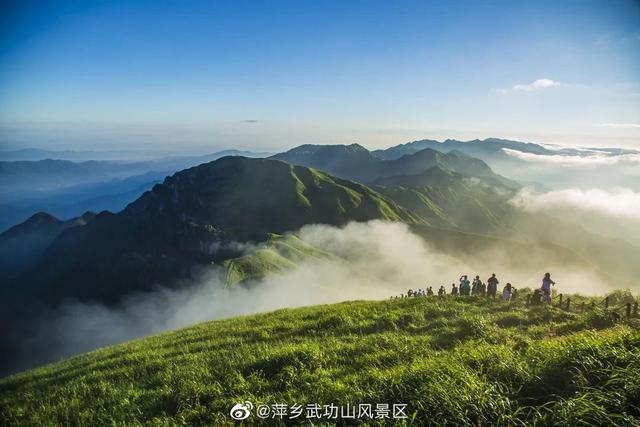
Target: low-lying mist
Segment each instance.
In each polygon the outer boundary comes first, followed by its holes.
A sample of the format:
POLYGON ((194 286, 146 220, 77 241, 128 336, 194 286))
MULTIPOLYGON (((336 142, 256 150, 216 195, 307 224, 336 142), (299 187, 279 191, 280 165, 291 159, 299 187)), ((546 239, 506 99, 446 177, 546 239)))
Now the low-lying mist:
POLYGON ((269 276, 251 283, 229 287, 225 286, 225 270, 218 266, 201 272, 199 279, 184 285, 178 290, 158 289, 154 292, 129 296, 119 307, 112 308, 101 305, 70 302, 42 316, 20 347, 21 364, 12 370, 23 369, 108 345, 208 320, 283 308, 361 299, 386 299, 412 289, 433 287, 435 293, 442 284, 449 293, 452 285, 464 273, 474 278, 477 273, 485 282, 491 273, 496 273, 502 286, 508 281, 519 287, 537 287, 543 274, 550 270, 563 292, 604 293, 609 287, 589 272, 563 265, 516 266, 508 262, 509 251, 499 248, 488 249, 479 256, 461 260, 437 251, 403 224, 377 221, 365 223, 351 223, 341 228, 321 225, 305 226, 294 234, 316 248, 335 254, 334 260, 309 259, 290 271, 269 276))
POLYGON ((526 153, 517 150, 503 149, 503 152, 509 157, 495 160, 489 162, 494 171, 517 181, 534 185, 541 185, 549 189, 579 188, 584 189, 597 188, 610 189, 620 185, 640 192, 640 151, 634 150, 615 150, 592 149, 572 150, 577 152, 557 151, 555 155, 526 153))
POLYGON ((624 187, 614 187, 608 190, 597 188, 584 189, 576 188, 569 188, 544 192, 537 192, 530 188, 525 188, 510 200, 511 204, 527 212, 542 212, 546 213, 570 223, 577 224, 595 233, 623 239, 635 245, 640 247, 640 192, 624 187))

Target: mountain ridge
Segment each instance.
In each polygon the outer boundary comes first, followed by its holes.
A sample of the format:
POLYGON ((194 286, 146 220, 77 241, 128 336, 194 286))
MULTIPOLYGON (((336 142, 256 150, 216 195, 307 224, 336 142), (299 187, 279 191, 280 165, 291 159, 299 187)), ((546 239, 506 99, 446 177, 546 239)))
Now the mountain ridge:
POLYGON ((93 220, 96 216, 95 212, 87 211, 81 216, 67 220, 61 220, 46 212, 40 212, 33 215, 24 222, 14 226, 0 234, 0 279, 6 282, 36 260, 45 249, 66 229, 83 226, 93 220))
POLYGON ((410 175, 420 173, 434 166, 438 166, 464 175, 475 176, 491 176, 498 177, 504 182, 516 187, 517 183, 495 174, 485 162, 458 151, 444 153, 431 148, 427 148, 411 153, 406 153, 394 160, 386 160, 375 157, 370 151, 357 144, 348 145, 323 145, 317 146, 306 144, 275 155, 270 158, 322 170, 342 178, 367 183, 371 183, 380 178, 396 175, 410 175))
POLYGON ((167 284, 181 278, 189 278, 197 266, 218 262, 240 255, 229 243, 236 241, 262 241, 271 233, 284 233, 312 223, 339 225, 352 221, 367 221, 373 219, 400 220, 407 222, 419 221, 409 213, 366 186, 336 178, 319 171, 274 160, 227 157, 176 173, 148 191, 118 214, 102 212, 85 227, 63 231, 43 253, 38 263, 21 275, 20 280, 33 285, 32 290, 46 290, 42 295, 48 300, 58 301, 65 296, 73 296, 85 301, 94 297, 99 301, 115 304, 124 293, 148 290, 157 284, 167 284), (88 279, 93 283, 90 288, 83 285, 88 279))

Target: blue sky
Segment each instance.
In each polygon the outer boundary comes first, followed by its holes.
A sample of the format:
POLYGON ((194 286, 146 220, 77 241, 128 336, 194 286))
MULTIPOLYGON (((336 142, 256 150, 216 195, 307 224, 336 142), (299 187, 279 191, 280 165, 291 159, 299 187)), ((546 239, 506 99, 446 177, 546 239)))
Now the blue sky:
POLYGON ((345 1, 36 1, 4 2, 0 29, 0 143, 5 148, 26 146, 97 149, 137 147, 200 151, 215 147, 278 149, 301 143, 360 143, 373 149, 422 138, 482 138, 492 136, 566 144, 640 146, 640 3, 632 1, 345 1))

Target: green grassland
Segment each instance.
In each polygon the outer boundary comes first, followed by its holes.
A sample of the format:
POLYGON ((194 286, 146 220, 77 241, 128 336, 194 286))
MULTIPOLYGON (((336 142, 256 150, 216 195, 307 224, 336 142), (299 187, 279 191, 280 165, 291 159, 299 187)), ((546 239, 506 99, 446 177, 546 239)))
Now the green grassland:
POLYGON ((223 263, 226 273, 226 284, 231 285, 250 280, 259 279, 268 275, 280 273, 294 269, 300 263, 308 259, 327 260, 337 259, 334 255, 314 247, 293 234, 280 235, 276 234, 270 234, 268 239, 255 250, 243 256, 227 260, 223 263))
MULTIPOLYGON (((232 425, 229 410, 234 404, 248 400, 256 404, 406 403, 409 418, 402 420, 372 420, 369 424, 442 425, 640 425, 640 331, 638 319, 619 319, 599 308, 580 313, 547 306, 526 308, 522 291, 520 301, 508 303, 480 298, 423 297, 373 301, 359 301, 295 309, 282 309, 274 312, 209 322, 176 331, 105 348, 0 380, 0 417, 8 425, 232 425)), ((251 416, 244 425, 296 423, 292 420, 264 420, 251 416)), ((632 297, 619 293, 611 299, 611 308, 632 297)), ((575 308, 585 300, 572 295, 575 308)), ((315 420, 315 426, 329 421, 315 420)))

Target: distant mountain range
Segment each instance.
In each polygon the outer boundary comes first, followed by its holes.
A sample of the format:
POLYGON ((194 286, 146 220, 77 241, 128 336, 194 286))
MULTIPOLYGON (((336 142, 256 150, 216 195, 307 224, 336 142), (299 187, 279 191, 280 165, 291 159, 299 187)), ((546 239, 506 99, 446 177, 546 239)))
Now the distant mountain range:
MULTIPOLYGON (((515 266, 534 263, 536 267, 563 262, 618 283, 629 284, 640 274, 640 249, 622 240, 598 236, 581 227, 568 225, 541 214, 532 215, 519 211, 509 201, 520 185, 497 174, 483 161, 456 150, 445 154, 428 148, 390 160, 380 159, 359 145, 327 146, 304 145, 267 159, 228 156, 172 174, 117 212, 88 213, 66 222, 41 212, 0 235, 0 324, 24 325, 47 306, 55 306, 68 299, 116 306, 134 293, 152 291, 158 286, 177 288, 187 286, 212 264, 226 270, 228 286, 294 267, 307 258, 333 257, 290 234, 307 224, 343 225, 352 221, 386 220, 406 223, 430 244, 457 258, 473 257, 494 264, 495 249, 504 254, 501 264, 515 266)), ((0 349, 11 358, 12 343, 26 333, 17 326, 0 341, 0 349)), ((79 193, 88 195, 95 184, 89 184, 79 193)), ((132 179, 132 185, 148 181, 132 179)), ((117 190, 122 182, 112 182, 117 190)))
POLYGON ((428 148, 414 151, 389 160, 379 158, 365 148, 357 144, 350 145, 303 145, 270 157, 292 163, 320 169, 344 178, 369 183, 381 178, 390 176, 419 174, 431 167, 437 167, 467 176, 490 177, 501 180, 505 184, 517 188, 518 184, 496 175, 486 163, 456 150, 446 153, 428 148))
POLYGON ((14 195, 12 199, 5 197, 0 204, 0 231, 21 222, 35 213, 44 211, 60 218, 73 218, 86 211, 92 211, 99 212, 105 210, 113 212, 118 212, 156 184, 161 182, 170 173, 164 172, 149 172, 144 174, 120 179, 115 178, 102 182, 83 184, 52 190, 29 191, 14 195))
POLYGON ((385 149, 376 150, 372 151, 372 155, 385 160, 393 160, 428 148, 444 152, 448 152, 456 150, 489 162, 500 159, 514 158, 509 156, 505 150, 514 150, 519 152, 540 155, 588 156, 596 152, 612 155, 639 154, 638 150, 615 148, 599 148, 585 149, 556 146, 549 148, 540 144, 496 138, 488 138, 483 140, 478 139, 467 141, 449 139, 441 141, 425 139, 398 145, 385 149))
POLYGON ((75 162, 67 160, 59 160, 47 159, 35 161, 0 161, 0 193, 11 194, 17 192, 57 189, 75 185, 102 182, 115 178, 121 178, 143 174, 153 171, 162 171, 170 173, 230 155, 241 155, 245 157, 264 157, 263 153, 254 153, 236 150, 226 150, 201 156, 184 156, 166 157, 158 159, 141 161, 100 161, 92 160, 80 162, 75 162))
MULTIPOLYGON (((150 151, 118 150, 98 151, 56 150, 48 150, 36 148, 24 148, 13 150, 0 150, 0 160, 5 161, 36 161, 48 159, 61 160, 66 160, 75 162, 94 161, 151 161, 165 158, 186 157, 184 156, 174 156, 160 153, 156 150, 150 151)), ((266 157, 270 155, 269 153, 261 153, 239 150, 230 149, 215 152, 218 154, 225 155, 241 155, 249 157, 266 157)))
POLYGON ((506 148, 524 152, 543 155, 552 153, 552 151, 538 144, 494 138, 490 138, 483 140, 460 141, 458 140, 448 139, 442 142, 434 140, 420 140, 398 145, 386 149, 376 150, 371 153, 380 159, 391 160, 398 159, 404 155, 411 154, 426 149, 431 149, 443 152, 448 152, 456 150, 481 159, 486 159, 494 156, 503 157, 508 155, 502 150, 506 148))
POLYGON ((482 160, 491 166, 495 172, 542 191, 553 189, 574 187, 581 188, 596 188, 624 186, 640 192, 640 180, 637 180, 637 170, 639 166, 640 150, 607 147, 593 148, 586 148, 545 145, 495 138, 488 138, 483 140, 460 141, 449 139, 442 142, 431 140, 419 140, 381 150, 371 151, 372 156, 385 160, 394 160, 427 149, 437 150, 444 153, 461 152, 482 160))

